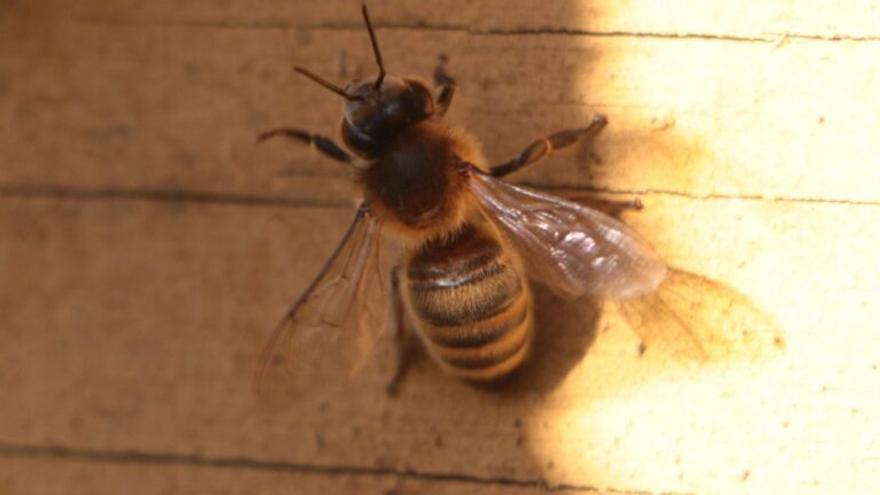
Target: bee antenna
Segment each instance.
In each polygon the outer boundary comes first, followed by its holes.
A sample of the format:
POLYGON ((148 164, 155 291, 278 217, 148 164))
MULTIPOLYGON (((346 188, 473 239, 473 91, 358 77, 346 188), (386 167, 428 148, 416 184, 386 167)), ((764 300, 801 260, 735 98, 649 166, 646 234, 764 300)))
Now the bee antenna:
POLYGON ((333 92, 350 101, 355 100, 364 100, 361 97, 350 95, 341 88, 326 80, 306 69, 295 65, 294 70, 333 92))
POLYGON ((376 37, 369 18, 367 6, 364 2, 362 5, 362 13, 370 38, 375 57, 375 59, 380 71, 374 86, 377 91, 380 87, 384 79, 386 74, 376 37))

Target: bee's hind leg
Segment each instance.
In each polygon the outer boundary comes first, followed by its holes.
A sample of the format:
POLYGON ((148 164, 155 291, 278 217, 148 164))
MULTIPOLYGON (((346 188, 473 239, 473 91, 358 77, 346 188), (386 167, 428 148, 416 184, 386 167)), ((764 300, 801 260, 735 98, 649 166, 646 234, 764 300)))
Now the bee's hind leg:
POLYGON ((495 177, 503 177, 524 167, 538 162, 555 151, 572 145, 583 138, 597 134, 608 123, 605 115, 596 115, 588 126, 581 128, 561 131, 539 139, 531 143, 517 158, 490 168, 491 175, 495 177))
POLYGON ((401 295, 400 276, 401 264, 391 269, 391 283, 392 313, 394 333, 394 344, 396 348, 397 359, 394 373, 386 386, 386 393, 391 397, 397 396, 400 386, 412 360, 415 344, 412 333, 406 328, 406 316, 401 295))
POLYGON ((339 162, 348 163, 352 162, 352 156, 344 150, 330 138, 298 129, 290 128, 277 128, 259 134, 256 141, 259 143, 274 137, 282 137, 299 141, 313 147, 319 152, 325 156, 339 162))

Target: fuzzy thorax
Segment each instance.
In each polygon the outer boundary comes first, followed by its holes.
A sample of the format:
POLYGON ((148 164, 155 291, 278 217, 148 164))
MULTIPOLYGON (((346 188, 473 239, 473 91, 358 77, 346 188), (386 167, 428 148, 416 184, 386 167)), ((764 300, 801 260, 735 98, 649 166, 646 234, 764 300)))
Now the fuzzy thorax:
POLYGON ((407 129, 398 135, 381 155, 370 163, 359 175, 358 182, 373 214, 406 246, 419 246, 430 240, 453 235, 465 224, 480 215, 480 210, 466 186, 468 178, 459 173, 459 162, 465 161, 485 170, 486 161, 476 140, 464 130, 448 126, 437 120, 429 120, 407 129))

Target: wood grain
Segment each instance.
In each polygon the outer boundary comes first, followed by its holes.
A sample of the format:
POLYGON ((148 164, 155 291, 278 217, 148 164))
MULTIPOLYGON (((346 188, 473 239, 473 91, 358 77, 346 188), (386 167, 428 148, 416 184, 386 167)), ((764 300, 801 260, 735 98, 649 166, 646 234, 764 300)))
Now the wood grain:
POLYGON ((250 379, 260 348, 279 315, 312 278, 353 215, 348 171, 287 143, 254 144, 255 133, 275 125, 299 125, 331 135, 338 123, 339 101, 289 70, 295 62, 340 81, 343 49, 349 73, 373 73, 355 2, 55 2, 0 3, 0 59, 0 391, 0 493, 194 493, 545 493, 560 485, 573 493, 870 493, 879 490, 880 433, 876 392, 880 366, 877 245, 880 238, 878 4, 874 2, 768 2, 744 7, 722 2, 524 2, 385 2, 371 6, 390 70, 428 76, 439 53, 448 53, 461 88, 448 118, 477 132, 492 159, 502 161, 543 133, 581 124, 600 111, 612 122, 594 144, 519 174, 514 180, 566 192, 642 198, 647 208, 626 218, 674 266, 710 277, 743 294, 779 324, 786 350, 761 360, 731 359, 701 367, 673 361, 659 348, 639 354, 639 341, 611 307, 596 301, 561 302, 538 289, 538 350, 514 381, 496 389, 474 387, 446 378, 426 359, 418 361, 398 400, 381 393, 392 367, 390 346, 384 342, 365 371, 339 390, 318 391, 281 409, 265 408, 251 394, 250 379))
MULTIPOLYGON (((449 119, 466 124, 483 140, 490 159, 500 162, 514 156, 535 137, 564 128, 583 125, 596 112, 606 113, 612 123, 596 145, 604 167, 566 159, 522 173, 520 180, 539 184, 632 192, 662 191, 693 195, 877 202, 878 168, 864 166, 880 136, 878 101, 871 97, 880 69, 872 56, 880 42, 823 42, 799 39, 781 43, 538 34, 525 36, 405 29, 383 30, 385 56, 395 71, 429 76, 439 53, 448 53, 462 85, 449 119)), ((294 197, 311 201, 347 201, 346 171, 302 148, 273 143, 257 148, 253 138, 259 130, 281 125, 300 125, 335 136, 340 105, 331 94, 291 72, 293 62, 338 78, 340 54, 346 50, 351 72, 373 71, 362 29, 125 25, 43 21, 42 30, 31 25, 15 48, 7 44, 0 69, 6 96, 0 112, 13 130, 0 140, 7 164, 0 173, 2 185, 204 191, 227 194, 294 197)))
MULTIPOLYGON (((550 3, 534 0, 513 0, 505 3, 503 8, 493 2, 472 2, 452 0, 430 4, 413 0, 387 0, 373 5, 379 26, 386 25, 445 30, 535 32, 570 32, 619 33, 650 36, 695 37, 745 39, 773 39, 784 35, 813 39, 877 39, 880 29, 875 21, 880 10, 880 6, 873 0, 765 2, 751 4, 745 7, 718 0, 708 0, 696 4, 682 0, 659 2, 651 0, 628 0, 624 4, 611 0, 583 1, 567 0, 550 3)), ((30 8, 61 17, 116 23, 158 23, 293 26, 318 26, 360 28, 359 0, 318 1, 244 0, 229 2, 218 0, 195 0, 182 4, 169 0, 161 0, 145 4, 134 0, 93 0, 72 5, 58 0, 42 0, 30 8)))
MULTIPOLYGON (((169 466, 162 460, 131 460, 122 455, 116 458, 101 458, 99 463, 82 459, 82 452, 75 452, 76 458, 71 459, 64 453, 55 452, 53 458, 31 458, 20 452, 15 458, 7 459, 0 467, 0 493, 62 494, 67 495, 117 493, 143 494, 166 493, 232 494, 247 493, 275 494, 306 493, 362 494, 371 493, 390 495, 413 493, 428 493, 440 495, 529 495, 547 492, 540 487, 473 481, 389 474, 369 474, 339 470, 304 469, 293 466, 249 466, 245 463, 195 463, 169 466)), ((602 495, 608 493, 594 490, 562 489, 553 492, 565 495, 602 495)))

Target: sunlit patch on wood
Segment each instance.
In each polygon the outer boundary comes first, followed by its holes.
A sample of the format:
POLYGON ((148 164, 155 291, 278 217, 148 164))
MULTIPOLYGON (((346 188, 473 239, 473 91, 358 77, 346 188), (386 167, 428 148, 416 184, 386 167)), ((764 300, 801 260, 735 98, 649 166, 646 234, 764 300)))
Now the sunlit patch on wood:
POLYGON ((670 268, 667 279, 655 292, 636 299, 619 301, 615 304, 628 325, 642 340, 642 349, 646 355, 657 354, 668 356, 681 363, 705 363, 738 359, 758 360, 779 352, 785 347, 783 334, 771 316, 762 310, 745 295, 722 283, 687 271, 670 268))

